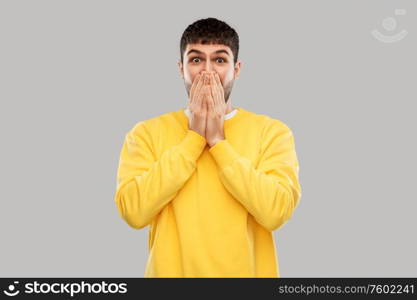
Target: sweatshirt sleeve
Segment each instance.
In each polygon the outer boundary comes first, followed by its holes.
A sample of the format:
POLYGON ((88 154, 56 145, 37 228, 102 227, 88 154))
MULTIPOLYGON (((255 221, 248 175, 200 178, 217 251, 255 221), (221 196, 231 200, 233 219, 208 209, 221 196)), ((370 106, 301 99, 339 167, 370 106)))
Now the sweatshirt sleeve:
POLYGON ((117 189, 114 197, 118 210, 120 216, 132 227, 139 230, 149 224, 152 220, 162 209, 167 204, 173 199, 178 191, 185 183, 195 170, 197 160, 204 149, 206 144, 206 139, 194 131, 188 130, 182 141, 178 144, 164 151, 158 160, 155 159, 155 150, 152 146, 151 136, 144 123, 140 122, 131 131, 126 134, 120 155, 119 164, 117 174, 117 189))
POLYGON ((290 219, 301 197, 301 188, 298 180, 299 166, 295 149, 294 138, 290 129, 282 122, 272 119, 266 127, 262 135, 260 159, 256 169, 249 159, 240 155, 227 140, 222 140, 209 149, 219 168, 219 178, 225 187, 248 211, 262 226, 271 231, 278 229, 290 219))

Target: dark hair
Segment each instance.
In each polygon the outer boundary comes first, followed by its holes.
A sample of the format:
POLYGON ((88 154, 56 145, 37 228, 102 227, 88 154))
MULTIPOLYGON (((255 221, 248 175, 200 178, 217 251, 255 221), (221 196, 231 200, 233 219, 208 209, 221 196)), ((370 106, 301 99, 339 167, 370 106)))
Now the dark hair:
POLYGON ((224 22, 215 18, 207 18, 198 20, 188 26, 185 30, 181 38, 180 45, 180 49, 181 63, 183 60, 183 55, 186 48, 187 44, 201 43, 202 44, 222 44, 228 46, 231 50, 233 54, 234 58, 234 63, 238 62, 237 61, 239 48, 239 38, 237 33, 234 29, 224 22))

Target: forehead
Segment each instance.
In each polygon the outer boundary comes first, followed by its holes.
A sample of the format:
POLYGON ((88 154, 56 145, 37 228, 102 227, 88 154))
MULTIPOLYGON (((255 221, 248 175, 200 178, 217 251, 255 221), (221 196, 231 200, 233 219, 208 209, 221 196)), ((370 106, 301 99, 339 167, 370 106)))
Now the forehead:
POLYGON ((188 55, 189 50, 197 50, 201 52, 203 52, 203 54, 210 55, 216 53, 216 51, 221 50, 226 50, 229 55, 229 56, 233 57, 233 54, 231 50, 228 46, 221 44, 204 44, 198 43, 196 44, 187 44, 185 51, 185 55, 188 55))

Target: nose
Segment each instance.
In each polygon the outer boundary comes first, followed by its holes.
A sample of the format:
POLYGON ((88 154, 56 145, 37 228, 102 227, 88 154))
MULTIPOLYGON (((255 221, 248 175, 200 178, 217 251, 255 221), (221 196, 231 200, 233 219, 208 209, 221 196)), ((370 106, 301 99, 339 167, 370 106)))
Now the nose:
POLYGON ((211 72, 215 71, 212 65, 210 60, 206 60, 206 63, 203 69, 204 70, 202 71, 211 72))

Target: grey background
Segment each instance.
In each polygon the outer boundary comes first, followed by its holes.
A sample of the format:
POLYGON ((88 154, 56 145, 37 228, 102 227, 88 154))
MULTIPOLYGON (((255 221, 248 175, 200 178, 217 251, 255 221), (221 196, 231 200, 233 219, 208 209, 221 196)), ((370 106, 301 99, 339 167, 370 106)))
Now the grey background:
POLYGON ((187 103, 185 88, 177 67, 180 37, 187 25, 201 18, 216 17, 228 23, 239 32, 242 69, 231 96, 233 104, 283 121, 293 130, 300 164, 301 202, 290 221, 275 233, 281 277, 384 277, 417 276, 416 207, 415 181, 416 177, 416 67, 417 1, 297 1, 286 1, 200 1, 0 1, 0 67, 1 129, 0 276, 21 277, 28 276, 143 277, 146 262, 148 227, 138 231, 130 228, 118 215, 114 200, 117 167, 124 136, 137 122, 184 107, 187 103), (378 41, 369 32, 375 28, 386 34, 381 25, 383 18, 396 17, 398 30, 405 29, 410 33, 404 40, 390 44, 378 41), (406 16, 394 16, 395 8, 407 9, 406 16))

